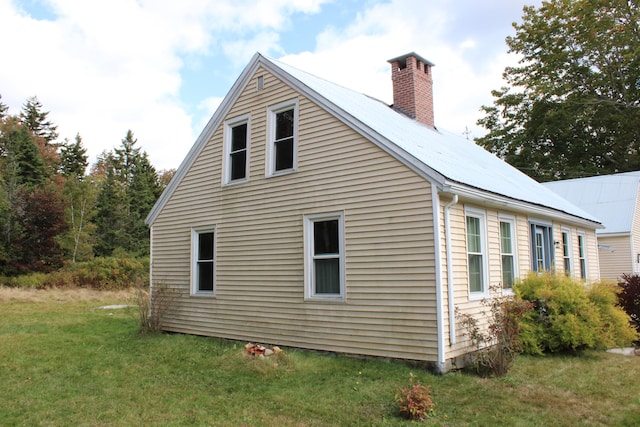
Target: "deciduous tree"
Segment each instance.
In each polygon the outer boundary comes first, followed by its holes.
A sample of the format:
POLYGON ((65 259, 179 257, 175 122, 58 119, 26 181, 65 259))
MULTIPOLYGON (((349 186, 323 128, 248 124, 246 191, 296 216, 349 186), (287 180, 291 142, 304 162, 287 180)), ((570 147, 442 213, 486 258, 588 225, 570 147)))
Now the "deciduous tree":
POLYGON ((640 169, 640 10, 636 0, 543 0, 541 7, 525 6, 522 23, 514 24, 516 35, 506 40, 511 52, 522 56, 519 65, 505 68, 504 77, 508 85, 492 92, 495 105, 481 107, 487 115, 478 122, 490 131, 476 142, 531 176, 542 181, 627 171, 640 169))

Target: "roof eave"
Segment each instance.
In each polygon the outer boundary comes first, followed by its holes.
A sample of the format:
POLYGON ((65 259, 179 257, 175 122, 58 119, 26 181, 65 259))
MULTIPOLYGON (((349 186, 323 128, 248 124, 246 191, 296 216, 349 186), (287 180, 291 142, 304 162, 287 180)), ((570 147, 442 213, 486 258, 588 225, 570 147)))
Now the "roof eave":
POLYGON ((533 216, 537 215, 546 217, 550 217, 580 226, 595 229, 603 229, 604 227, 601 223, 593 219, 585 218, 560 210, 550 207, 512 198, 456 182, 448 181, 444 187, 444 192, 458 195, 460 197, 488 206, 507 209, 533 216))

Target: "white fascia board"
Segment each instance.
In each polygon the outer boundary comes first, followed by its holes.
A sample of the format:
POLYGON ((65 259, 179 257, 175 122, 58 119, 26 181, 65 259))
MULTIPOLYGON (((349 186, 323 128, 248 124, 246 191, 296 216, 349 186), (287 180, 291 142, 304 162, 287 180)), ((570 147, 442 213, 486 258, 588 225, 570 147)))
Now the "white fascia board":
POLYGON ((155 220, 197 158, 199 157, 202 151, 216 130, 221 124, 229 111, 246 86, 250 78, 261 64, 262 55, 256 53, 240 75, 215 112, 191 148, 187 155, 178 168, 175 174, 145 219, 145 224, 152 225, 155 220))
POLYGON ((546 217, 592 229, 600 229, 604 228, 601 223, 590 220, 548 207, 539 205, 524 201, 510 198, 500 195, 464 185, 459 183, 450 182, 445 185, 444 193, 456 194, 462 198, 473 201, 481 205, 498 208, 502 208, 517 212, 546 217))

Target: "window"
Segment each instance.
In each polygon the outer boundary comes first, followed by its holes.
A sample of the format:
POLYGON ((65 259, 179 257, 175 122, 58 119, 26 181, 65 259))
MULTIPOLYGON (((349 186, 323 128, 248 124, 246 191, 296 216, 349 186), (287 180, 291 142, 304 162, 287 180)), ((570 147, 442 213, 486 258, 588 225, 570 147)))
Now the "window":
POLYGON ((467 209, 466 214, 467 242, 468 270, 469 290, 470 294, 484 294, 486 290, 486 284, 487 280, 486 275, 487 269, 486 265, 485 244, 486 240, 485 225, 485 212, 467 209))
POLYGON ((569 230, 562 230, 562 242, 563 254, 564 272, 567 277, 571 276, 572 265, 571 252, 571 239, 569 230))
POLYGON ((544 224, 531 223, 531 236, 532 270, 538 272, 547 271, 551 270, 554 262, 554 251, 552 235, 552 227, 544 224))
POLYGON ((344 248, 344 239, 343 234, 344 222, 342 213, 331 213, 333 214, 311 215, 305 216, 305 299, 336 301, 343 301, 345 297, 344 248))
POLYGON ((585 237, 584 233, 578 233, 578 248, 579 254, 580 270, 580 274, 582 279, 587 279, 586 251, 585 242, 585 237))
POLYGON ((510 289, 513 287, 516 275, 516 263, 515 218, 501 216, 499 221, 500 229, 500 245, 501 255, 502 277, 502 285, 504 289, 510 289))
POLYGON ((288 102, 290 103, 280 104, 270 109, 269 116, 269 138, 267 158, 267 174, 268 176, 281 174, 294 171, 297 166, 297 113, 298 107, 297 102, 288 102))
POLYGON ((204 229, 192 229, 192 294, 214 294, 215 288, 215 232, 213 228, 208 228, 204 229))
POLYGON ((245 116, 229 122, 225 124, 225 150, 224 183, 226 184, 248 180, 249 158, 249 117, 245 116))

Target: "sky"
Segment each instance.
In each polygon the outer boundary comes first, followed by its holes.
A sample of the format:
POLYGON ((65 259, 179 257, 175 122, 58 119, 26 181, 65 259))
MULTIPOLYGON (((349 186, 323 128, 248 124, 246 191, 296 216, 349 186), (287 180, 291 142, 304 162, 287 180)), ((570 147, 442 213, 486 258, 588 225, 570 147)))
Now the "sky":
POLYGON ((483 115, 479 107, 494 103, 490 92, 503 86, 502 73, 507 65, 516 65, 518 57, 509 53, 504 38, 515 33, 512 22, 521 22, 523 5, 540 5, 540 0, 157 0, 0 0, 0 38, 3 42, 0 64, 0 101, 9 107, 9 114, 18 114, 28 97, 36 96, 59 132, 61 141, 80 135, 92 164, 101 152, 118 147, 129 129, 133 132, 139 146, 158 170, 177 168, 237 78, 256 51, 308 72, 389 103, 393 103, 389 59, 414 51, 433 64, 435 126, 471 138, 482 136, 486 131, 475 124, 483 115))

